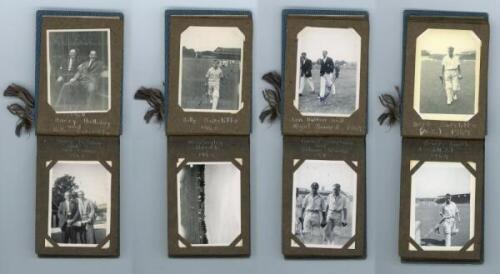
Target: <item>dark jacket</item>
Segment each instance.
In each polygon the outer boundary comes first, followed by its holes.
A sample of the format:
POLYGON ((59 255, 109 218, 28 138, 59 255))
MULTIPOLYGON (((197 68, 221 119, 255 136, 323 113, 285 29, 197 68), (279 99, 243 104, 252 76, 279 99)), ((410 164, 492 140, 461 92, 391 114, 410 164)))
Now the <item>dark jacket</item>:
POLYGON ((57 76, 59 77, 63 77, 65 82, 72 78, 77 72, 77 68, 80 63, 79 59, 75 57, 73 60, 73 62, 69 68, 70 60, 70 58, 68 57, 62 62, 61 62, 58 68, 57 76))
POLYGON ((311 73, 312 67, 312 62, 310 59, 306 58, 305 59, 303 62, 301 59, 300 70, 300 75, 301 77, 305 76, 307 78, 312 77, 312 71, 311 73))
POLYGON ((72 222, 78 221, 80 216, 78 208, 78 204, 73 200, 72 199, 69 203, 69 209, 65 202, 67 201, 62 201, 59 205, 58 209, 59 227, 63 228, 61 227, 67 226, 67 222, 74 223, 72 222))
POLYGON ((326 60, 320 59, 320 66, 321 64, 320 72, 320 76, 322 76, 326 73, 328 74, 333 73, 334 69, 334 64, 332 58, 328 57, 327 56, 326 60))

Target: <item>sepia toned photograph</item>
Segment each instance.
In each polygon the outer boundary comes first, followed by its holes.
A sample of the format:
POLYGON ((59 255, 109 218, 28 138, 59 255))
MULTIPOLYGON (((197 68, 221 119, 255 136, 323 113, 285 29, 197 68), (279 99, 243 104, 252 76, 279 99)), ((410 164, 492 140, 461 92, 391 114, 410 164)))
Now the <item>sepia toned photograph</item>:
POLYGON ((294 105, 302 115, 315 116, 348 117, 359 108, 359 104, 361 57, 361 36, 352 28, 304 27, 297 35, 297 66, 294 105))
POLYGON ((429 28, 416 38, 415 63, 414 96, 414 108, 423 120, 453 121, 468 121, 478 112, 479 98, 481 43, 480 38, 471 30, 447 29, 437 29, 429 28))
MULTIPOLYGON (((476 184, 475 176, 470 172, 468 168, 475 170, 476 164, 468 161, 467 166, 460 162, 424 162, 415 172, 411 178, 410 236, 424 251, 460 251, 465 244, 474 237, 475 188, 476 184)), ((419 161, 411 161, 410 164, 415 166, 419 161)), ((468 251, 474 250, 474 246, 470 245, 468 251)))
POLYGON ((188 163, 177 175, 177 184, 178 234, 193 246, 228 246, 240 236, 242 232, 241 199, 241 177, 240 170, 230 162, 207 162, 205 163, 188 163))
POLYGON ((102 242, 110 234, 111 200, 111 174, 99 161, 59 161, 49 170, 49 221, 48 234, 52 240, 56 242, 60 247, 95 247, 102 242))
POLYGON ((327 248, 342 248, 355 235, 356 223, 356 205, 357 173, 344 161, 314 160, 307 160, 293 173, 293 188, 294 196, 292 211, 292 232, 306 247, 327 248))
POLYGON ((110 62, 111 58, 110 35, 110 29, 50 29, 46 31, 47 51, 47 89, 48 103, 56 113, 100 113, 109 111, 111 107, 111 72, 110 62))
POLYGON ((246 36, 236 27, 223 27, 191 26, 182 32, 180 40, 179 83, 179 104, 184 111, 235 113, 242 108, 242 72, 243 48, 246 36))

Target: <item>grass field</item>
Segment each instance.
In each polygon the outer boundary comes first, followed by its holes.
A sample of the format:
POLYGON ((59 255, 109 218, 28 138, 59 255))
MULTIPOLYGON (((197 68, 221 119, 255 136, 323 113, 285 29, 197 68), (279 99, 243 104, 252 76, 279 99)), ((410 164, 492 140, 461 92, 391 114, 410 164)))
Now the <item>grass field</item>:
MULTIPOLYGON (((214 59, 208 59, 185 57, 183 58, 182 75, 182 90, 181 105, 183 108, 194 109, 210 109, 211 107, 207 93, 206 79, 205 77, 206 73, 212 64, 214 59)), ((237 110, 239 102, 240 67, 239 63, 234 64, 229 64, 222 68, 224 77, 221 82, 220 89, 220 95, 217 110, 237 110)))
MULTIPOLYGON (((440 235, 434 232, 430 232, 441 219, 439 214, 442 206, 441 204, 431 203, 417 203, 415 210, 415 216, 416 220, 421 222, 421 245, 426 246, 444 246, 445 244, 443 229, 440 229, 440 235)), ((469 240, 470 226, 469 228, 470 220, 470 204, 456 204, 460 212, 461 222, 457 222, 457 226, 460 231, 452 237, 452 246, 462 246, 469 240)))
POLYGON ((356 100, 356 67, 353 66, 348 68, 342 68, 340 72, 339 77, 335 82, 336 91, 335 95, 330 94, 325 103, 320 103, 318 97, 320 90, 320 83, 319 68, 315 67, 312 71, 315 90, 314 94, 310 91, 307 84, 302 96, 299 97, 299 111, 307 113, 336 114, 350 114, 355 110, 356 100))
POLYGON ((461 90, 458 94, 458 100, 447 106, 446 98, 446 94, 440 79, 439 78, 442 69, 440 61, 422 60, 420 98, 420 113, 427 113, 454 114, 474 114, 474 108, 475 61, 461 62, 461 69, 463 78, 460 82, 461 86, 461 90))

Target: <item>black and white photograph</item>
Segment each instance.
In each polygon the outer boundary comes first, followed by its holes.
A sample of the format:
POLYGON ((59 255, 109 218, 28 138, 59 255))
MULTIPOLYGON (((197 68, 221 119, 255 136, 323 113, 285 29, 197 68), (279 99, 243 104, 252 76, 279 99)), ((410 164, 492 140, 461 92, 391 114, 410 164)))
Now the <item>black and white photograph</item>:
MULTIPOLYGON (((193 246, 228 246, 240 236, 242 230, 241 211, 241 178, 240 171, 232 162, 216 162, 196 163, 188 163, 181 169, 177 175, 177 184, 178 234, 193 246)), ((179 241, 179 247, 186 247, 179 241)))
MULTIPOLYGON (((292 212, 292 232, 306 247, 325 248, 341 248, 354 236, 356 227, 356 203, 357 173, 344 161, 314 160, 305 160, 293 174, 293 186, 294 196, 292 212)), ((354 242, 348 249, 356 248, 354 242)))
MULTIPOLYGON (((415 171, 411 178, 410 236, 424 251, 459 251, 474 235, 475 177, 468 169, 475 170, 476 164, 469 161, 465 164, 460 162, 425 162, 415 171)), ((409 165, 416 166, 420 161, 411 161, 409 165)), ((474 250, 474 245, 470 245, 468 251, 474 250)), ((410 243, 410 251, 416 249, 410 243)))
MULTIPOLYGON (((53 241, 57 243, 59 247, 95 247, 102 243, 104 239, 110 234, 111 194, 111 174, 99 161, 59 161, 50 169, 49 176, 49 221, 48 234, 53 241)), ((53 247, 50 243, 46 241, 46 247, 53 247)), ((103 247, 109 246, 109 241, 103 247)), ((111 166, 111 161, 107 163, 111 166)))
POLYGON ((237 113, 242 107, 242 72, 243 48, 246 36, 236 27, 221 27, 191 26, 181 33, 180 42, 179 85, 179 104, 184 111, 237 113))
POLYGON ((430 28, 419 35, 416 41, 415 64, 414 95, 414 108, 423 120, 454 121, 468 121, 478 112, 481 50, 481 39, 471 30, 447 29, 434 29, 430 28))
POLYGON ((100 113, 109 111, 111 107, 110 93, 111 89, 111 73, 110 60, 111 56, 110 39, 110 29, 48 29, 47 34, 47 88, 48 103, 56 113, 100 113))
POLYGON ((305 27, 297 35, 297 66, 294 105, 303 116, 317 116, 348 117, 358 109, 359 105, 361 54, 361 36, 352 28, 305 27))

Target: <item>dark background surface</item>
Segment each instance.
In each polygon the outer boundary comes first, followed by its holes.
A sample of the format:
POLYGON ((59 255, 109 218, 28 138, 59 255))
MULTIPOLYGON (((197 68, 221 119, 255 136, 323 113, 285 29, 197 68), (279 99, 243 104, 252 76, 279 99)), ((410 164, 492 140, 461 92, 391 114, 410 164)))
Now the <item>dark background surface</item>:
POLYGON ((485 0, 468 1, 462 0, 277 0, 273 1, 257 0, 188 0, 184 1, 90 0, 79 2, 57 0, 0 1, 0 34, 3 41, 12 41, 0 44, 0 86, 2 90, 13 81, 34 90, 35 46, 35 10, 42 8, 96 9, 122 11, 125 17, 125 31, 123 133, 121 141, 121 256, 116 259, 38 259, 34 252, 36 139, 34 135, 16 138, 13 132, 16 121, 4 108, 12 100, 0 99, 0 231, 2 242, 0 249, 0 274, 35 273, 39 274, 74 273, 200 274, 275 273, 299 274, 310 273, 313 268, 320 273, 377 274, 416 274, 431 273, 454 274, 487 274, 499 272, 500 261, 496 258, 500 251, 499 217, 500 203, 495 197, 500 191, 498 163, 500 159, 500 124, 498 119, 500 112, 500 78, 491 73, 489 81, 488 134, 486 145, 485 261, 482 265, 401 263, 397 254, 398 238, 400 163, 401 139, 398 125, 390 130, 378 126, 376 117, 383 111, 376 98, 380 93, 389 91, 401 82, 402 32, 402 10, 409 8, 429 8, 446 10, 484 11, 490 13, 491 34, 490 73, 500 69, 499 38, 500 12, 497 1, 485 0), (349 8, 367 10, 370 14, 370 52, 368 133, 367 142, 367 260, 285 260, 281 254, 281 196, 282 136, 279 122, 273 125, 261 124, 256 118, 265 105, 259 90, 268 86, 260 80, 261 75, 270 70, 281 70, 281 9, 292 8, 349 8), (253 11, 254 27, 254 83, 253 133, 251 137, 251 219, 252 253, 250 258, 214 259, 173 259, 167 257, 166 174, 166 141, 163 128, 155 124, 147 125, 142 121, 147 105, 133 100, 133 92, 142 85, 161 88, 164 77, 164 9, 168 7, 241 8, 253 11))

